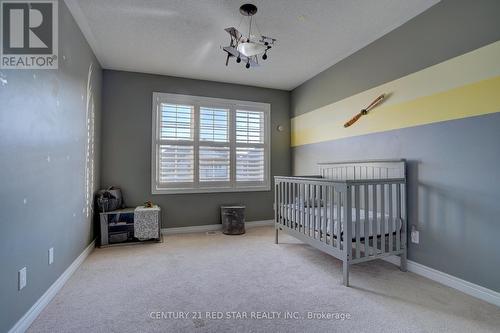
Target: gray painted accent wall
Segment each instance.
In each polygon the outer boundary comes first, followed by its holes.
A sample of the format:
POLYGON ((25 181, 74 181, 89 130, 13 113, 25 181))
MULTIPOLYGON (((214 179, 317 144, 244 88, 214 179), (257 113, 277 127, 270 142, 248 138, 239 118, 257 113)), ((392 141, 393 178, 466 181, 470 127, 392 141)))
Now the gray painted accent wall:
POLYGON ((500 0, 443 0, 442 1, 391 32, 304 83, 291 92, 291 107, 292 117, 311 111, 387 82, 391 81, 494 42, 500 39, 500 0))
POLYGON ((246 221, 272 219, 274 215, 273 208, 273 191, 191 194, 151 195, 152 92, 160 92, 271 103, 271 175, 290 175, 290 136, 289 113, 289 92, 278 90, 165 76, 106 70, 103 76, 103 122, 102 157, 102 186, 118 185, 122 188, 125 201, 128 206, 137 206, 150 199, 162 207, 163 228, 203 225, 220 223, 220 204, 242 203, 246 205, 246 221), (286 129, 280 133, 276 129, 281 124, 286 129))
POLYGON ((421 126, 296 147, 293 151, 294 174, 302 175, 318 173, 316 163, 321 162, 372 159, 386 159, 405 158, 408 162, 407 172, 408 182, 408 212, 409 226, 415 225, 420 232, 420 244, 413 244, 409 241, 408 255, 409 259, 438 270, 500 292, 500 257, 498 249, 498 240, 500 236, 500 150, 498 144, 500 140, 500 113, 421 126))
POLYGON ((87 132, 86 115, 87 82, 89 66, 91 62, 95 68, 92 84, 94 95, 96 123, 95 131, 96 167, 95 183, 99 185, 99 144, 102 71, 99 64, 63 1, 59 1, 59 70, 0 70, 5 83, 0 84, 0 200, 1 204, 0 215, 1 226, 0 257, 0 332, 7 332, 29 309, 93 240, 92 223, 83 210, 85 206, 85 177, 87 132), (27 286, 18 292, 18 270, 27 266, 27 286), (48 250, 54 246, 54 263, 48 266, 48 250))
MULTIPOLYGON (((498 240, 500 236, 500 192, 497 185, 500 181, 500 151, 498 147, 500 140, 500 113, 490 115, 451 121, 295 147, 292 151, 292 169, 294 175, 317 174, 316 162, 370 159, 385 159, 404 158, 409 160, 409 224, 417 226, 420 231, 420 245, 409 244, 408 259, 500 292, 500 257, 498 253, 498 240)), ((291 96, 292 115, 299 115, 475 49, 500 39, 500 2, 493 0, 445 0, 383 37, 323 72, 292 91, 291 96)))

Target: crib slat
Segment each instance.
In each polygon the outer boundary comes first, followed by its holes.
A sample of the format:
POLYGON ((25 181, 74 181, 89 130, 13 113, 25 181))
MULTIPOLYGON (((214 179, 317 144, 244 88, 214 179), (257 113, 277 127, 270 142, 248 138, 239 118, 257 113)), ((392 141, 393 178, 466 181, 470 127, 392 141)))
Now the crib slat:
POLYGON ((333 248, 334 244, 334 230, 333 232, 334 224, 334 187, 330 185, 329 190, 329 199, 328 203, 330 204, 329 209, 329 220, 328 217, 328 212, 327 215, 327 232, 329 233, 330 237, 330 242, 333 248), (330 228, 328 229, 328 224, 330 228))
POLYGON ((293 217, 294 226, 294 230, 297 230, 298 228, 298 189, 299 183, 294 183, 293 186, 293 208, 294 212, 293 217))
POLYGON ((323 191, 324 185, 319 185, 318 188, 318 193, 317 197, 318 203, 318 215, 319 219, 317 228, 318 232, 318 238, 320 242, 322 239, 322 233, 323 219, 322 212, 323 208, 322 205, 323 195, 323 191))
POLYGON ((278 184, 278 197, 279 219, 279 223, 282 224, 283 211, 282 196, 282 184, 284 184, 280 181, 278 184))
POLYGON ((337 221, 336 228, 337 246, 339 250, 342 250, 342 239, 341 235, 342 231, 342 196, 341 192, 337 192, 337 221))
POLYGON ((279 206, 279 182, 275 182, 274 189, 275 187, 275 195, 274 199, 275 201, 274 205, 275 213, 275 223, 278 223, 279 221, 279 210, 278 212, 279 206))
POLYGON ((303 201, 302 203, 303 198, 303 194, 302 190, 303 188, 303 184, 299 183, 298 186, 298 198, 297 202, 298 206, 298 230, 300 233, 303 228, 303 221, 302 217, 303 213, 303 201))
POLYGON ((283 210, 283 225, 286 226, 287 224, 287 216, 286 212, 287 208, 286 202, 287 204, 287 198, 286 193, 287 183, 285 182, 283 182, 282 186, 282 190, 283 210))
POLYGON ((365 184, 364 187, 364 198, 363 202, 364 206, 364 235, 365 253, 365 257, 371 255, 370 243, 369 224, 369 191, 368 193, 369 188, 367 184, 365 184))
POLYGON ((381 216, 380 220, 381 226, 381 247, 382 253, 385 253, 386 249, 385 238, 385 225, 386 221, 385 212, 385 184, 381 184, 380 194, 381 206, 381 216))
POLYGON ((317 239, 320 237, 320 228, 319 224, 321 223, 320 208, 320 185, 316 185, 318 186, 315 186, 314 199, 314 206, 315 208, 314 213, 315 217, 314 230, 314 238, 317 239))
POLYGON ((303 205, 302 208, 303 209, 302 230, 303 233, 306 234, 306 230, 307 220, 306 222, 307 214, 307 184, 303 184, 303 193, 302 202, 301 204, 303 205))
POLYGON ((295 230, 296 226, 296 221, 295 217, 296 209, 295 202, 296 204, 295 195, 295 191, 296 183, 291 183, 291 224, 292 229, 295 230))
POLYGON ((293 223, 294 221, 293 229, 297 231, 298 225, 298 186, 299 184, 298 183, 294 183, 293 186, 293 223))
POLYGON ((317 217, 316 227, 315 230, 317 230, 317 237, 320 242, 321 240, 321 229, 322 225, 321 206, 321 201, 322 185, 318 185, 315 198, 316 198, 317 202, 317 207, 316 211, 317 217))
POLYGON ((284 225, 287 226, 288 226, 288 196, 287 192, 288 188, 288 182, 285 182, 284 185, 284 225))
POLYGON ((397 220, 396 225, 396 249, 398 252, 401 248, 400 243, 401 221, 402 219, 401 212, 401 184, 397 184, 396 186, 397 204, 396 211, 397 209, 396 216, 397 220))
POLYGON ((312 188, 313 185, 309 184, 307 184, 307 194, 306 198, 307 214, 307 233, 310 238, 311 234, 310 228, 312 220, 311 211, 310 200, 312 188))
POLYGON ((275 182, 274 187, 274 222, 277 223, 278 221, 278 184, 276 183, 275 182))
POLYGON ((315 185, 312 185, 311 187, 309 203, 310 209, 310 213, 309 236, 312 237, 314 236, 314 229, 315 217, 314 202, 313 204, 315 189, 315 185))
POLYGON ((389 204, 389 223, 388 221, 389 227, 389 250, 390 252, 394 251, 393 242, 394 235, 393 233, 394 229, 393 208, 393 199, 394 201, 392 189, 393 188, 393 184, 389 184, 388 188, 389 204))
POLYGON ((406 249, 407 238, 407 209, 406 205, 407 199, 407 187, 406 183, 400 184, 401 188, 401 223, 402 221, 401 230, 401 247, 402 249, 406 249))
POLYGON ((360 187, 361 186, 358 185, 354 186, 354 193, 355 197, 354 201, 355 209, 355 232, 356 242, 355 246, 356 250, 356 258, 360 258, 360 192, 360 187))
POLYGON ((293 185, 295 185, 291 182, 289 182, 289 193, 288 191, 289 197, 288 204, 289 210, 288 208, 289 214, 289 226, 292 230, 293 228, 293 185))
POLYGON ((281 224, 283 224, 283 182, 280 181, 279 186, 279 191, 278 195, 279 201, 279 210, 280 217, 279 215, 280 223, 281 224))
POLYGON ((373 199, 372 197, 373 203, 372 218, 370 219, 372 226, 373 244, 374 254, 376 255, 378 251, 378 239, 377 241, 378 235, 378 222, 376 216, 377 218, 377 185, 373 183, 372 187, 373 193, 373 199))
POLYGON ((323 185, 319 185, 318 188, 318 194, 316 198, 317 198, 318 202, 318 207, 317 211, 318 217, 318 225, 316 229, 318 230, 318 239, 321 243, 321 230, 323 230, 323 216, 321 215, 322 211, 321 203, 323 191, 323 185))
POLYGON ((324 208, 322 204, 324 200, 324 190, 325 186, 324 185, 320 185, 319 188, 319 193, 318 200, 320 201, 318 209, 318 215, 320 218, 318 229, 318 237, 321 242, 323 238, 323 237, 322 233, 323 229, 324 218, 323 213, 324 208))
POLYGON ((287 226, 288 226, 288 194, 287 196, 288 183, 286 180, 283 185, 284 185, 283 191, 284 201, 283 203, 284 207, 284 225, 287 226))
POLYGON ((283 182, 282 185, 282 224, 285 225, 286 225, 286 188, 286 182, 283 182))
POLYGON ((326 229, 328 226, 328 217, 326 213, 326 211, 328 204, 328 186, 323 184, 323 229, 321 229, 323 232, 323 242, 325 242, 325 244, 328 244, 328 237, 326 233, 326 229))
POLYGON ((296 191, 297 183, 293 183, 292 186, 292 215, 293 229, 296 230, 297 228, 297 202, 296 191))
POLYGON ((285 225, 286 225, 286 183, 284 180, 281 185, 281 197, 282 203, 281 201, 282 207, 282 224, 285 225))
POLYGON ((317 192, 316 199, 318 203, 317 212, 317 224, 316 228, 317 232, 317 237, 320 242, 322 238, 321 232, 322 228, 322 208, 321 204, 322 194, 322 190, 323 186, 321 185, 319 185, 317 189, 317 192))
POLYGON ((288 207, 289 207, 288 211, 289 215, 288 218, 289 226, 292 230, 293 228, 293 198, 292 193, 293 187, 293 183, 289 182, 288 185, 289 185, 288 190, 288 207))
POLYGON ((311 236, 310 231, 311 217, 310 204, 310 200, 311 184, 307 184, 307 194, 305 203, 307 208, 307 216, 306 214, 307 222, 307 234, 309 237, 311 236))
POLYGON ((313 212, 312 200, 312 193, 314 190, 314 185, 309 185, 308 202, 308 231, 309 237, 312 237, 312 225, 314 221, 313 212))
POLYGON ((291 187, 291 183, 289 182, 287 182, 287 192, 286 190, 287 196, 287 225, 290 229, 291 227, 291 197, 290 193, 291 187))
POLYGON ((294 184, 291 182, 289 182, 289 198, 288 202, 289 212, 289 226, 292 230, 293 228, 293 188, 294 184))
POLYGON ((290 228, 293 229, 294 229, 294 222, 293 215, 294 211, 293 202, 294 199, 293 194, 294 183, 290 182, 289 185, 290 185, 289 192, 289 197, 290 217, 289 215, 290 223, 290 228))
MULTIPOLYGON (((346 255, 344 259, 344 263, 345 263, 352 259, 352 191, 352 187, 348 186, 347 185, 347 189, 344 195, 345 200, 343 205, 344 211, 343 229, 344 254, 346 255)), ((347 268, 345 264, 344 266, 343 273, 344 273, 344 280, 348 280, 348 269, 344 270, 346 268, 347 268)))
POLYGON ((282 224, 285 225, 286 225, 286 183, 284 180, 281 185, 281 200, 282 208, 281 206, 282 214, 282 224))
POLYGON ((315 213, 316 217, 315 230, 315 238, 320 239, 321 239, 321 233, 320 235, 321 225, 321 206, 320 201, 321 189, 321 185, 317 185, 315 193, 314 199, 315 197, 315 208, 316 206, 315 213))
POLYGON ((300 230, 300 187, 300 183, 296 183, 295 186, 295 194, 294 199, 295 205, 294 203, 295 211, 295 230, 298 231, 300 230))
POLYGON ((307 197, 308 199, 308 184, 303 184, 303 200, 302 198, 303 204, 303 233, 306 234, 307 234, 308 216, 307 197))
POLYGON ((284 192, 285 186, 285 182, 281 182, 280 185, 280 206, 281 224, 284 225, 285 223, 285 190, 284 192))
POLYGON ((316 190, 316 186, 315 185, 311 185, 311 191, 309 191, 309 237, 313 237, 313 233, 314 217, 314 206, 313 202, 314 198, 313 192, 317 191, 316 190))

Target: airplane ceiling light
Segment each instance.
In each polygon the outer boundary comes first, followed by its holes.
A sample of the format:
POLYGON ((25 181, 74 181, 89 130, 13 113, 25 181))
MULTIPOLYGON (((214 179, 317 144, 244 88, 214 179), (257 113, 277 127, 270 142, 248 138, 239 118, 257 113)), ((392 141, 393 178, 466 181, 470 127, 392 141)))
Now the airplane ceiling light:
POLYGON ((258 60, 260 55, 263 61, 268 58, 268 53, 276 41, 276 39, 262 35, 253 19, 253 15, 257 14, 257 7, 252 4, 245 4, 240 7, 240 13, 245 17, 249 17, 249 22, 248 35, 245 36, 239 32, 236 28, 232 27, 224 29, 231 36, 230 45, 222 48, 227 54, 226 61, 226 66, 228 66, 229 60, 231 57, 235 57, 237 63, 244 62, 246 68, 254 67, 258 66, 258 60), (257 34, 252 34, 253 22, 257 34))

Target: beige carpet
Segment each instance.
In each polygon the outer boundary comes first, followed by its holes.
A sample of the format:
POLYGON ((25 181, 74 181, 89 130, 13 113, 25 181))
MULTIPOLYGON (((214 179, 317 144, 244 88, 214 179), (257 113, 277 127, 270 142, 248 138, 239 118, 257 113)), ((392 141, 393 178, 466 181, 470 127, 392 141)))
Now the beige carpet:
POLYGON ((244 236, 193 234, 166 236, 165 243, 126 246, 95 250, 33 324, 29 332, 324 332, 341 331, 366 332, 498 332, 500 328, 500 312, 499 308, 413 274, 400 272, 396 266, 382 261, 374 261, 353 266, 351 273, 351 288, 341 285, 341 262, 282 233, 279 246, 274 244, 274 230, 270 227, 248 229, 244 236), (308 319, 308 313, 331 315, 329 319, 308 319), (186 319, 178 318, 181 311, 189 312, 186 319), (201 312, 201 316, 195 318, 192 312, 201 312), (287 311, 292 318, 282 318, 287 311), (208 311, 217 313, 208 318, 208 311), (216 319, 222 314, 224 318, 216 319))

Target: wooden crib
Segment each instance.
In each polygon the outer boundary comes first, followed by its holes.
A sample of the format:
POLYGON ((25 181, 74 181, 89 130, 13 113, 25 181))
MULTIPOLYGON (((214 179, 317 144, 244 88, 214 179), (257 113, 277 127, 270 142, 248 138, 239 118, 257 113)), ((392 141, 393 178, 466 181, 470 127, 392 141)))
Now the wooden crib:
POLYGON ((296 177, 275 176, 275 212, 276 244, 278 244, 278 231, 282 230, 304 242, 343 261, 343 285, 349 286, 349 265, 399 254, 401 258, 401 270, 406 272, 407 242, 406 195, 406 164, 404 160, 380 160, 333 163, 319 163, 320 176, 296 177))

